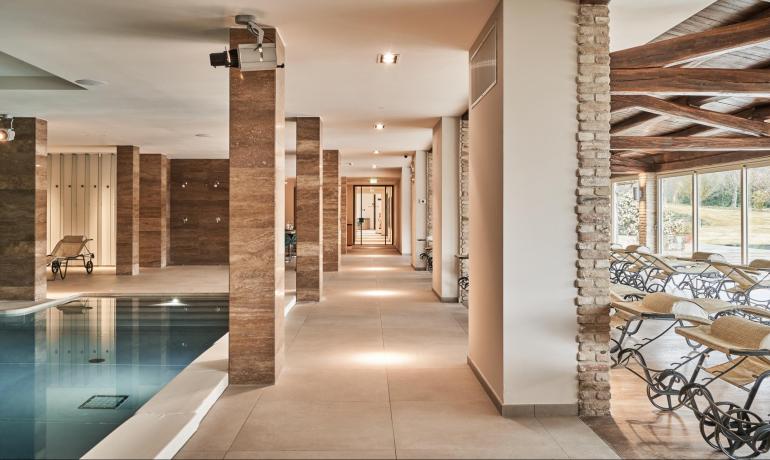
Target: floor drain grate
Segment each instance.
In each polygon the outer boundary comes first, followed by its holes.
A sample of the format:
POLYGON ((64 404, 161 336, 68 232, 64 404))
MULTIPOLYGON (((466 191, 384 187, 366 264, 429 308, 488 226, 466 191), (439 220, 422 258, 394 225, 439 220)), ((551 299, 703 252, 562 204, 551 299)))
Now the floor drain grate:
POLYGON ((81 409, 117 409, 128 397, 127 395, 94 395, 78 407, 81 409))

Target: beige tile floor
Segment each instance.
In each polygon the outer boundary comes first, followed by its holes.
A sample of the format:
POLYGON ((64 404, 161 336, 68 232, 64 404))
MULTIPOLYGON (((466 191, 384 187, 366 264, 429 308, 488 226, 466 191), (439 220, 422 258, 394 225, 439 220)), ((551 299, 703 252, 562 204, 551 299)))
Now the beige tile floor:
POLYGON ((290 313, 286 325, 286 366, 275 387, 230 386, 176 458, 617 458, 612 450, 577 417, 507 419, 500 417, 466 364, 467 330, 467 310, 459 304, 439 304, 431 292, 429 274, 411 271, 407 258, 382 252, 360 253, 344 256, 341 272, 325 276, 325 296, 319 304, 300 304, 290 313))

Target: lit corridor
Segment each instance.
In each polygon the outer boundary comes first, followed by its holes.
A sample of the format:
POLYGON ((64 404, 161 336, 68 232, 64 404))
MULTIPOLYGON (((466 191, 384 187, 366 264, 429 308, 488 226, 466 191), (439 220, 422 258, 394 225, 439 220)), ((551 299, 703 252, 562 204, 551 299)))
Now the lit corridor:
POLYGON ((468 311, 461 304, 439 304, 431 290, 429 273, 412 271, 408 258, 383 250, 362 250, 343 256, 340 273, 325 274, 323 302, 297 306, 289 313, 286 324, 286 362, 277 385, 264 388, 230 386, 206 417, 197 432, 180 452, 178 458, 616 458, 613 452, 577 417, 509 419, 501 418, 466 364, 468 311))

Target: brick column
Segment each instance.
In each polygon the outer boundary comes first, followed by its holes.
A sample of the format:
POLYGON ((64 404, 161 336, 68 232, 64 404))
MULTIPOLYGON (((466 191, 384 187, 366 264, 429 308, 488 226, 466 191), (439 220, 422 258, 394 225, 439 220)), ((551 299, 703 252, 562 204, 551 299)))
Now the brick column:
MULTIPOLYGON (((470 133, 469 124, 468 120, 461 120, 460 134, 459 170, 459 242, 458 246, 460 254, 468 254, 470 243, 470 213, 469 182, 470 164, 469 159, 470 147, 469 143, 470 133)), ((469 260, 461 260, 459 263, 459 277, 469 276, 469 260)), ((461 288, 459 290, 459 301, 468 307, 468 291, 461 288)))
MULTIPOLYGON (((231 384, 273 384, 281 372, 284 350, 284 266, 285 160, 284 133, 285 125, 284 102, 284 69, 248 72, 229 69, 230 98, 229 102, 230 144, 229 181, 229 259, 230 276, 229 313, 229 380, 231 384)), ((254 37, 244 29, 230 29, 230 47, 245 43, 254 43, 254 37)), ((279 63, 283 62, 283 42, 275 29, 265 29, 265 41, 275 43, 279 63)))
POLYGON ((340 233, 340 254, 347 254, 347 178, 341 177, 340 184, 340 227, 339 225, 340 233))
POLYGON ((297 121, 297 187, 296 196, 297 204, 295 217, 297 233, 297 249, 296 288, 298 301, 319 301, 322 295, 323 273, 322 183, 323 170, 321 132, 322 126, 321 119, 317 117, 299 117, 297 121))
POLYGON ((39 300, 46 298, 47 288, 46 273, 47 173, 46 169, 47 141, 47 121, 35 118, 15 118, 14 123, 16 137, 14 141, 0 143, 0 218, 0 300, 39 300))
POLYGON ((340 240, 340 155, 338 150, 323 150, 323 272, 334 272, 339 270, 340 240))
POLYGON ((639 244, 649 247, 653 252, 657 252, 657 233, 656 225, 657 203, 657 177, 655 173, 640 173, 639 178, 640 188, 643 194, 642 200, 639 203, 639 244))
POLYGON ((609 354, 609 280, 607 255, 609 250, 611 213, 609 200, 610 188, 610 92, 609 15, 608 0, 581 0, 578 19, 578 112, 579 126, 577 155, 579 160, 576 213, 578 222, 577 298, 578 342, 579 414, 585 416, 610 415, 609 354))
POLYGON ((140 163, 139 146, 117 146, 117 159, 116 222, 116 275, 137 275, 139 271, 139 204, 140 182, 140 163))
POLYGON ((140 204, 139 217, 139 259, 141 267, 165 267, 167 263, 167 250, 168 244, 167 224, 169 220, 168 209, 168 160, 165 155, 157 154, 142 154, 140 158, 140 185, 139 200, 140 204))

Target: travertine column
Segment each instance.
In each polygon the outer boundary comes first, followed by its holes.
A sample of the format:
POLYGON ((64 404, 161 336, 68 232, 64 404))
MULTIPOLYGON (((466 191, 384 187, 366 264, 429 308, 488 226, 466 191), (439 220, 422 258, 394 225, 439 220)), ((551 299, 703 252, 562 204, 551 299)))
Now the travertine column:
MULTIPOLYGON (((230 69, 230 103, 229 250, 230 254, 229 353, 229 380, 231 384, 273 384, 280 372, 283 360, 284 276, 284 229, 285 199, 284 179, 285 173, 284 140, 285 119, 284 110, 284 69, 261 71, 241 72, 237 69, 230 69)), ((244 29, 230 29, 230 44, 232 48, 242 43, 254 43, 254 37, 244 29)), ((283 63, 284 55, 283 43, 275 29, 266 29, 265 41, 276 43, 279 64, 283 63)))
POLYGON ((139 271, 139 204, 140 182, 140 163, 139 146, 117 146, 117 159, 116 222, 116 275, 137 275, 139 271))
POLYGON ((46 298, 46 257, 47 177, 46 166, 47 144, 47 121, 35 118, 15 118, 14 123, 16 138, 12 142, 0 142, 0 216, 0 300, 39 300, 46 298))
POLYGON ((167 206, 168 202, 168 160, 166 156, 161 154, 141 154, 140 159, 140 188, 139 199, 140 203, 139 232, 139 258, 141 267, 165 267, 167 263, 167 223, 169 218, 167 206))
POLYGON ((322 181, 323 171, 321 131, 322 127, 321 119, 317 117, 299 117, 297 121, 297 203, 296 210, 297 250, 296 287, 298 301, 319 301, 322 295, 323 249, 322 206, 322 181))
POLYGON ((339 270, 340 242, 340 156, 338 150, 323 150, 323 272, 334 272, 339 270))
POLYGON ((347 177, 341 177, 340 192, 340 250, 341 254, 347 253, 347 244, 348 246, 347 237, 347 177))

